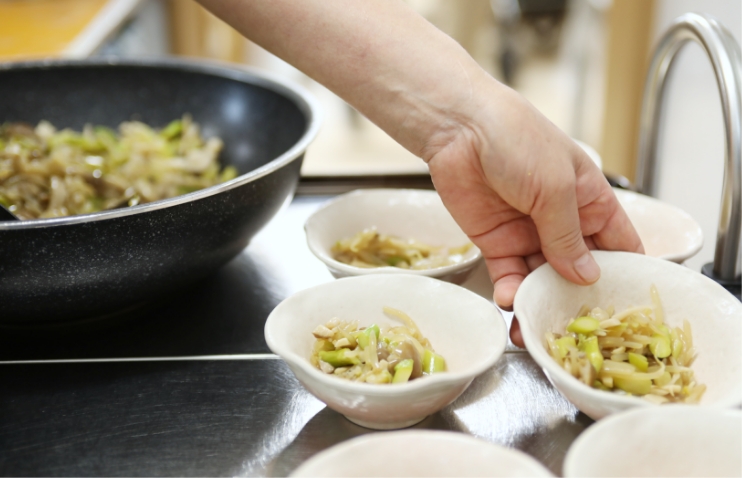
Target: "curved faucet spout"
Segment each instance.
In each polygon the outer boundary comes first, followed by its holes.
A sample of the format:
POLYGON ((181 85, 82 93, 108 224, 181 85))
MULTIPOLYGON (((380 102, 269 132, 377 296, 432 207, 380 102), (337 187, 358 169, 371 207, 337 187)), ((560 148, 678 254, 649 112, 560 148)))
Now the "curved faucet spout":
POLYGON ((677 18, 660 40, 652 59, 645 85, 640 124, 640 131, 636 181, 638 189, 645 194, 652 195, 656 192, 656 155, 660 114, 667 76, 673 61, 681 47, 689 41, 696 41, 707 54, 712 64, 720 93, 725 129, 725 162, 722 194, 721 215, 718 226, 713 271, 715 277, 725 281, 735 281, 740 242, 741 217, 741 191, 742 171, 741 167, 742 135, 742 56, 739 45, 728 31, 714 18, 706 14, 688 13, 677 18))

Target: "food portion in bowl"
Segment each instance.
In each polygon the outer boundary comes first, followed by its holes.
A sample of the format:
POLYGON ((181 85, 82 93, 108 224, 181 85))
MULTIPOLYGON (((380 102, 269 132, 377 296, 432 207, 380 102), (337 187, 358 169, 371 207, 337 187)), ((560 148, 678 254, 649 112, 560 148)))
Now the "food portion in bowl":
POLYGON ((42 121, 34 128, 24 123, 7 123, 0 126, 0 203, 21 219, 48 218, 90 213, 165 199, 202 189, 237 177, 237 172, 231 165, 221 170, 217 158, 223 145, 221 140, 215 137, 204 139, 197 124, 187 114, 158 130, 138 121, 122 122, 117 131, 107 127, 86 125, 80 133, 69 129, 57 130, 50 122, 42 121))
POLYGON ((312 253, 325 264, 336 278, 384 273, 409 274, 432 277, 455 283, 462 283, 481 262, 482 252, 469 239, 452 217, 435 191, 395 189, 360 189, 337 197, 312 214, 305 223, 307 243, 312 253), (432 248, 441 247, 435 258, 425 258, 423 252, 432 248), (438 258, 438 254, 449 257, 445 264, 438 258), (371 251, 365 251, 367 240, 371 246, 371 251), (357 250, 350 254, 350 246, 357 250))
POLYGON ((430 341, 424 337, 412 318, 402 311, 384 306, 383 311, 387 316, 398 320, 403 324, 381 328, 375 324, 360 329, 357 322, 349 322, 334 318, 325 324, 317 327, 312 333, 316 339, 310 361, 317 368, 327 374, 331 374, 347 380, 377 384, 405 383, 423 376, 446 371, 447 367, 445 359, 434 351, 430 341))
POLYGON ((404 239, 393 235, 380 234, 375 226, 364 230, 351 237, 339 240, 332 247, 333 258, 338 261, 352 266, 364 268, 385 267, 391 266, 405 269, 420 270, 432 269, 461 263, 473 245, 469 242, 457 247, 433 246, 416 240, 412 238, 404 239))
POLYGON ((584 383, 597 389, 639 396, 653 403, 698 403, 707 387, 696 382, 691 366, 696 357, 690 323, 685 319, 682 327, 669 328, 664 322, 664 313, 657 289, 653 284, 650 289, 652 304, 634 307, 615 313, 612 306, 607 309, 583 307, 574 319, 569 321, 563 333, 546 332, 545 336, 547 350, 563 369, 584 383))
POLYGON ((417 275, 396 273, 392 274, 374 274, 340 279, 302 290, 283 301, 269 315, 265 327, 265 340, 270 349, 284 359, 296 377, 308 391, 332 409, 359 425, 376 429, 404 428, 415 424, 449 404, 465 390, 476 376, 493 366, 504 350, 507 342, 507 328, 499 310, 488 300, 464 288, 440 280, 417 275), (403 311, 415 320, 418 329, 435 347, 435 352, 446 358, 446 371, 399 384, 379 385, 341 379, 321 371, 309 361, 313 351, 313 331, 333 317, 356 320, 363 325, 377 324, 380 330, 391 329, 404 324, 398 317, 381 313, 384 305, 403 311))

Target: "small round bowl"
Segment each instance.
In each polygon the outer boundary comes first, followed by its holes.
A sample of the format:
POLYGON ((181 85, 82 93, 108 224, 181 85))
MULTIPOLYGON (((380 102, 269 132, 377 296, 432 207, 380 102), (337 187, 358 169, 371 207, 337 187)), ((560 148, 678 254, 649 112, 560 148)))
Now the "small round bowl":
POLYGON ((309 248, 329 269, 336 278, 384 273, 399 273, 433 277, 450 282, 461 283, 466 279, 481 258, 481 252, 473 245, 460 263, 428 270, 414 270, 392 267, 362 268, 339 262, 332 257, 331 247, 339 240, 350 237, 367 228, 376 226, 380 233, 407 239, 411 238, 435 246, 457 247, 471 242, 445 208, 438 194, 434 191, 394 189, 371 189, 355 191, 339 196, 311 215, 304 225, 309 248))
POLYGON ((411 426, 455 400, 468 386, 475 377, 493 365, 504 351, 507 335, 505 323, 499 311, 487 300, 461 287, 426 277, 396 274, 378 274, 338 280, 301 291, 280 303, 268 317, 265 328, 265 336, 269 348, 283 359, 306 389, 320 400, 355 423, 368 428, 391 429, 411 426), (435 350, 446 359, 448 371, 400 384, 378 385, 354 382, 326 374, 315 368, 309 361, 314 341, 312 330, 335 317, 349 321, 358 321, 362 327, 376 323, 381 327, 400 324, 382 313, 384 305, 406 312, 416 323, 424 336, 430 340, 435 350))
POLYGON ((681 209, 657 199, 630 191, 614 188, 614 193, 629 217, 644 245, 646 255, 680 263, 697 254, 703 246, 703 233, 699 224, 687 213, 681 209))
POLYGON ((547 351, 544 338, 546 332, 563 332, 570 318, 574 317, 582 305, 606 308, 613 305, 616 311, 651 303, 650 288, 653 283, 657 287, 668 326, 681 326, 685 318, 691 325, 697 357, 692 366, 697 382, 708 386, 699 406, 733 407, 742 403, 742 352, 742 303, 717 283, 701 274, 669 261, 625 252, 593 251, 593 255, 601 268, 601 277, 594 285, 578 286, 561 277, 550 265, 545 264, 534 271, 521 284, 515 297, 514 310, 519 320, 525 344, 532 357, 542 368, 553 385, 582 412, 596 420, 611 414, 639 406, 655 406, 641 398, 597 390, 584 384, 561 368, 547 351))
POLYGON ((297 477, 364 477, 368 476, 385 477, 414 476, 441 477, 549 477, 554 476, 532 457, 518 450, 507 448, 461 433, 454 432, 419 430, 407 430, 387 433, 373 433, 345 441, 314 456, 294 471, 290 476, 297 477))
POLYGON ((566 456, 564 466, 564 476, 573 477, 644 476, 648 477, 695 476, 742 476, 742 410, 722 410, 680 405, 645 409, 637 409, 610 417, 590 427, 572 444, 566 456))

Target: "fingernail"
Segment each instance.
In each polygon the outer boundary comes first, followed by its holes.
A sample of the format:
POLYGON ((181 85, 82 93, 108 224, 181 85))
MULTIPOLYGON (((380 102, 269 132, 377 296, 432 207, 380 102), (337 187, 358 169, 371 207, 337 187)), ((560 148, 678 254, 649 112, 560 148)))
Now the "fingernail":
POLYGON ((575 269, 582 279, 589 283, 593 283, 599 279, 600 275, 600 269, 590 253, 588 252, 575 261, 574 264, 575 269))

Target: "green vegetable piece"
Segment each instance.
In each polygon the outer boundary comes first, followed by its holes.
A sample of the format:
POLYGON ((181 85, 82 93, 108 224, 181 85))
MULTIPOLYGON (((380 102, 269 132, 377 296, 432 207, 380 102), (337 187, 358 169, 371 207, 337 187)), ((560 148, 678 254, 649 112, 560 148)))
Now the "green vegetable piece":
POLYGON ((117 136, 115 131, 110 128, 103 126, 94 126, 94 132, 99 142, 108 147, 114 146, 118 141, 117 136))
POLYGON ((203 188, 196 186, 180 186, 177 188, 178 194, 182 195, 197 191, 203 188))
POLYGON ((597 337, 591 336, 580 344, 582 349, 585 353, 588 360, 594 368, 596 372, 600 372, 602 368, 604 359, 600 350, 598 343, 597 337))
POLYGON ((371 334, 373 333, 376 337, 377 344, 380 331, 379 327, 375 324, 374 324, 357 333, 355 337, 360 347, 364 349, 371 344, 371 334))
POLYGON ((565 336, 559 338, 554 341, 557 346, 558 353, 560 358, 562 359, 567 356, 568 352, 570 348, 577 348, 576 342, 573 336, 565 336))
POLYGON ((390 266, 395 266, 399 263, 405 261, 405 258, 398 256, 392 256, 387 258, 386 258, 385 262, 390 266))
POLYGON ((670 373, 666 371, 665 371, 662 376, 656 379, 654 379, 654 384, 660 387, 662 387, 670 383, 672 379, 672 377, 670 373))
POLYGON ((319 359, 335 367, 340 367, 345 366, 356 365, 360 363, 360 359, 356 356, 351 354, 348 349, 339 349, 341 350, 329 351, 319 351, 319 359))
POLYGON ((359 347, 362 349, 364 349, 368 347, 370 343, 370 338, 368 334, 363 331, 359 331, 359 332, 354 334, 359 347))
POLYGON ((636 395, 645 395, 650 393, 652 384, 650 379, 627 377, 614 377, 614 386, 628 393, 636 395))
POLYGON ((177 119, 171 122, 164 128, 159 132, 160 136, 169 140, 181 134, 183 129, 182 120, 177 119))
POLYGON ((233 179, 238 176, 238 170, 233 166, 226 166, 222 171, 220 175, 221 182, 225 182, 230 180, 233 179))
POLYGON ((413 370, 414 362, 412 359, 405 359, 396 364, 394 368, 395 372, 391 383, 403 383, 408 381, 411 375, 413 370))
POLYGON ((378 341, 380 334, 380 329, 378 325, 374 324, 372 324, 372 325, 366 328, 365 331, 372 332, 376 335, 377 341, 378 341))
POLYGON ((90 201, 90 207, 92 211, 99 211, 103 209, 104 203, 104 199, 98 196, 90 198, 89 203, 90 201))
POLYGON ((429 349, 425 349, 424 352, 422 362, 422 368, 423 374, 428 375, 435 373, 446 371, 447 368, 445 360, 441 355, 437 354, 429 349))
POLYGON ((670 341, 668 337, 658 334, 656 334, 651 337, 651 341, 649 345, 650 352, 657 358, 665 358, 671 355, 672 349, 670 341))
POLYGON ((592 385, 592 387, 597 389, 606 391, 610 391, 611 389, 607 387, 601 382, 599 380, 595 380, 592 385))
POLYGON ((315 346, 315 350, 318 351, 332 351, 336 349, 333 344, 330 340, 322 339, 321 339, 316 342, 315 346))
POLYGON ((389 383, 393 382, 393 378, 391 374, 386 370, 385 369, 380 372, 380 373, 376 383, 389 383))
POLYGON ((571 323, 567 326, 567 331, 570 332, 580 334, 588 334, 598 329, 600 325, 598 320, 594 318, 586 316, 584 316, 576 319, 571 323))
POLYGON ((91 139, 83 136, 83 135, 67 130, 63 130, 62 132, 55 134, 49 141, 50 146, 56 146, 60 144, 65 144, 78 147, 82 149, 86 152, 97 152, 103 149, 101 145, 96 138, 91 139))
POLYGON ((629 352, 628 355, 628 359, 630 364, 635 366, 640 372, 647 372, 648 366, 648 361, 646 357, 640 354, 629 352))

